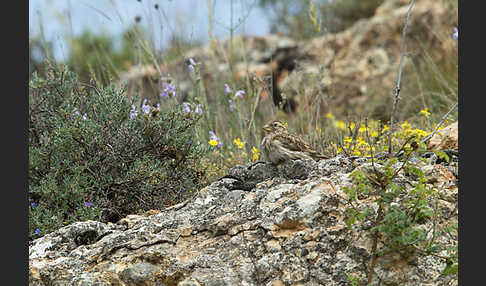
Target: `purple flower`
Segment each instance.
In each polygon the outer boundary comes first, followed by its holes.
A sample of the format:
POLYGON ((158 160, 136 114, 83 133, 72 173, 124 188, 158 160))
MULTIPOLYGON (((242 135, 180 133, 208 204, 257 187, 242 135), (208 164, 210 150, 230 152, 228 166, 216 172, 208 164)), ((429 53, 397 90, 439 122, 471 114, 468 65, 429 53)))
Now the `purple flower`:
POLYGON ((146 105, 147 99, 144 99, 143 103, 142 104, 142 110, 145 114, 149 114, 151 108, 149 104, 148 106, 147 103, 146 105))
POLYGON ((132 110, 131 108, 129 116, 130 120, 132 120, 138 115, 138 111, 136 109, 135 105, 132 105, 132 110))
POLYGON ((456 27, 454 27, 454 32, 452 36, 453 39, 456 40, 458 39, 458 28, 456 27))
POLYGON ((188 68, 191 73, 194 73, 195 71, 194 66, 192 65, 188 65, 188 68))
POLYGON ((87 207, 93 207, 94 205, 92 203, 88 202, 84 202, 84 206, 87 207))
POLYGON ((225 87, 224 92, 225 94, 229 94, 231 91, 231 90, 228 84, 225 83, 224 85, 225 87))
POLYGON ((169 98, 169 94, 165 91, 164 91, 158 95, 162 98, 168 99, 169 98))
POLYGON ((239 90, 235 92, 235 97, 242 99, 245 94, 245 91, 241 90, 239 90))
POLYGON ((202 106, 201 104, 197 104, 195 108, 194 112, 199 114, 202 115, 203 113, 202 106))
MULTIPOLYGON (((161 94, 160 92, 160 97, 162 97, 166 99, 168 99, 170 94, 172 94, 175 98, 177 95, 176 88, 174 84, 170 83, 171 84, 168 84, 164 81, 163 84, 163 90, 161 94)), ((167 80, 168 79, 164 78, 162 79, 165 80, 167 80)))
POLYGON ((34 233, 37 234, 41 233, 40 232, 39 228, 38 230, 37 228, 34 233))
POLYGON ((194 58, 189 58, 189 61, 192 66, 195 66, 196 64, 196 62, 192 59, 194 58))
POLYGON ((233 112, 235 107, 235 103, 230 99, 228 100, 229 104, 229 108, 231 112, 233 112))
POLYGON ((82 117, 83 120, 86 120, 87 118, 86 112, 82 117))
POLYGON ((190 113, 191 111, 190 104, 187 102, 183 102, 183 104, 184 108, 183 111, 186 115, 186 113, 190 113))
POLYGON ((36 205, 36 203, 35 202, 31 202, 30 206, 31 204, 31 207, 35 207, 36 205))

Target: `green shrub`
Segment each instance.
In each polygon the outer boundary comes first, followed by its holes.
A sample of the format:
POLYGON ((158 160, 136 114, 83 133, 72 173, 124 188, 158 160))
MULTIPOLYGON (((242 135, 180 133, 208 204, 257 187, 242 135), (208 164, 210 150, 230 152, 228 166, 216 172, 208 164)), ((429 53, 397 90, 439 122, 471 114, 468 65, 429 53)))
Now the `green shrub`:
POLYGON ((89 219, 114 222, 128 214, 161 208, 183 201, 196 189, 204 184, 204 172, 200 171, 199 163, 201 156, 206 150, 198 142, 195 131, 199 115, 192 113, 184 114, 181 106, 174 103, 173 108, 160 110, 150 106, 151 111, 146 113, 135 106, 136 98, 126 98, 123 90, 78 82, 76 75, 66 70, 57 70, 50 68, 45 79, 34 74, 29 86, 29 155, 30 239, 54 230, 68 223, 89 219))

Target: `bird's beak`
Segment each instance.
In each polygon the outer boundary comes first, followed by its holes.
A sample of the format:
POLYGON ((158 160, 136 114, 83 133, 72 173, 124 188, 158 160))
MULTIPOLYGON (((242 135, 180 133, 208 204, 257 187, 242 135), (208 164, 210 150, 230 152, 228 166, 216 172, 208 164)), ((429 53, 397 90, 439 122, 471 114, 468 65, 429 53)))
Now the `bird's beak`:
POLYGON ((263 126, 262 129, 267 132, 271 131, 271 129, 269 125, 270 124, 267 124, 263 126))

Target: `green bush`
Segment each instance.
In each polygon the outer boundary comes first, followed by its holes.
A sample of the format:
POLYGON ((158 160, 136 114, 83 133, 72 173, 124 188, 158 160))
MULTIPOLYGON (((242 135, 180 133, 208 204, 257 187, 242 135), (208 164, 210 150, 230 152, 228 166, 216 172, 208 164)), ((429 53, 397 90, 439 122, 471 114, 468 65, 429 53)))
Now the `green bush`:
POLYGON ((108 222, 113 222, 129 214, 165 207, 183 201, 196 189, 204 184, 204 173, 199 166, 201 155, 206 151, 196 138, 196 125, 200 117, 193 113, 185 114, 180 105, 174 104, 172 108, 161 111, 153 107, 146 113, 134 104, 138 99, 125 97, 124 92, 113 87, 103 87, 79 82, 75 74, 66 70, 57 70, 51 68, 44 79, 34 73, 29 85, 29 192, 30 202, 29 222, 31 239, 50 232, 70 222, 92 219, 108 222))

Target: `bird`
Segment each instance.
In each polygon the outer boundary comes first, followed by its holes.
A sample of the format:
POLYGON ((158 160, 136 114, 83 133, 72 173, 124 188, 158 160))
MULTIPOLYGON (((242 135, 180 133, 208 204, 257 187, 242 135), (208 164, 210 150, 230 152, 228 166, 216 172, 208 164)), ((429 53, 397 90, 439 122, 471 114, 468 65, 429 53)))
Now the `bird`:
POLYGON ((329 159, 329 157, 318 152, 307 142, 304 139, 297 135, 289 133, 287 128, 280 120, 274 120, 263 126, 263 129, 266 134, 261 143, 262 149, 266 160, 276 165, 286 161, 300 159, 312 159, 316 161, 320 159, 329 159))

